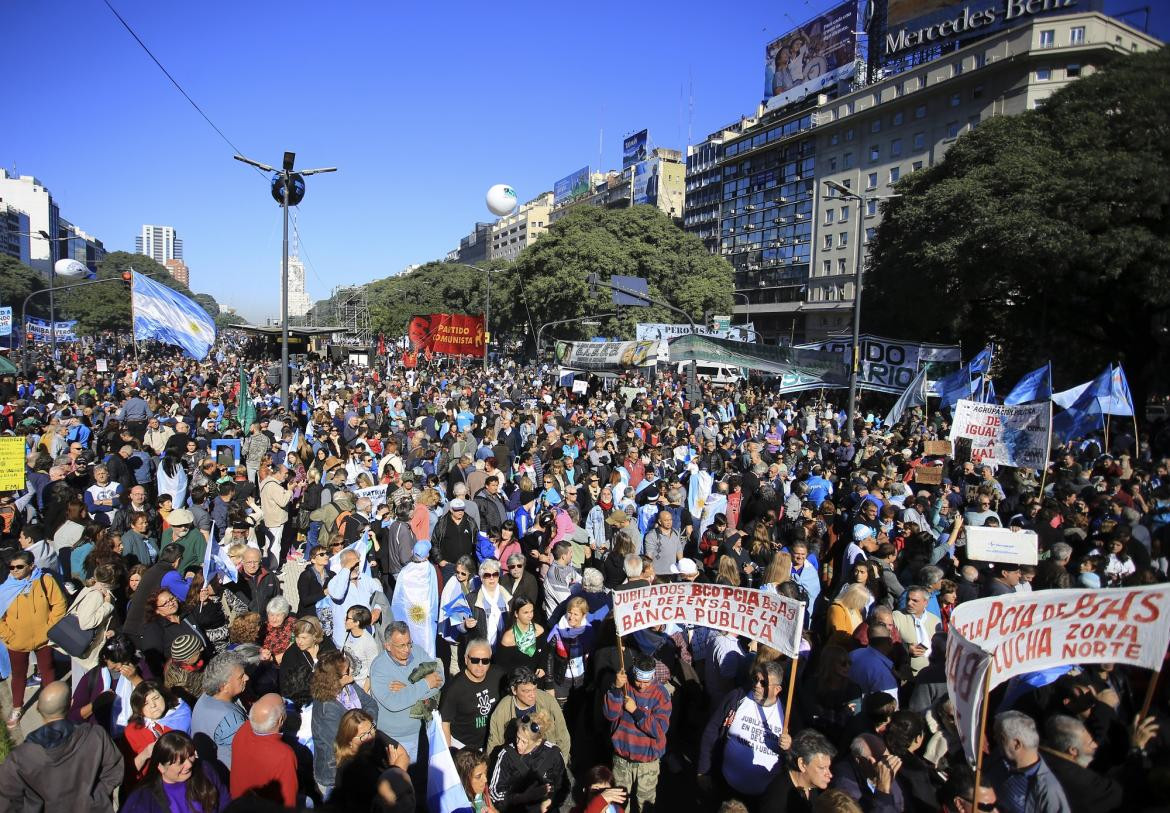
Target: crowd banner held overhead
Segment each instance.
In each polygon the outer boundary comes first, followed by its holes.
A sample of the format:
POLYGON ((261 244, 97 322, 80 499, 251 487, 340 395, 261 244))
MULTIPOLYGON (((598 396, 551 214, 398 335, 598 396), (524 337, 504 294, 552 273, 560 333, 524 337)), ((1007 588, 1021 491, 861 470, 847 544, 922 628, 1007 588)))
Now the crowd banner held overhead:
POLYGON ((8 336, 12 334, 13 314, 11 306, 0 307, 0 336, 8 336))
POLYGON ((703 325, 696 325, 694 330, 687 324, 647 323, 637 323, 635 329, 635 339, 641 341, 652 341, 656 340, 669 341, 676 338, 693 333, 703 336, 722 338, 745 342, 750 341, 751 332, 748 326, 736 325, 725 328, 713 328, 703 325))
POLYGON ((25 487, 25 438, 20 435, 10 437, 0 437, 0 491, 22 491, 25 487))
POLYGON ((648 130, 644 129, 624 139, 623 144, 623 150, 622 167, 623 171, 645 160, 648 155, 648 130))
POLYGON ((372 508, 375 509, 386 504, 387 490, 387 485, 382 485, 359 489, 354 492, 356 498, 367 497, 370 499, 372 508))
POLYGON ((215 322, 198 303, 174 290, 142 274, 132 271, 132 296, 133 328, 135 340, 152 339, 180 348, 194 359, 199 360, 206 358, 216 338, 215 322))
POLYGON ((433 353, 476 358, 483 358, 485 350, 484 320, 482 316, 444 313, 413 316, 407 330, 412 352, 424 351, 428 356, 433 353))
POLYGON ((659 343, 655 341, 593 342, 577 342, 557 341, 555 348, 555 359, 561 366, 574 370, 599 371, 611 371, 626 370, 655 364, 658 356, 659 343))
POLYGON ((837 353, 799 347, 787 347, 735 341, 696 334, 686 334, 669 341, 671 362, 697 361, 751 369, 783 377, 787 376, 791 386, 807 389, 848 385, 849 367, 837 353))
MULTIPOLYGON (((34 317, 26 317, 26 332, 31 333, 33 341, 45 343, 51 342, 49 321, 34 317)), ((58 321, 54 323, 57 342, 70 342, 77 341, 75 330, 78 320, 69 320, 67 321, 58 321)))
POLYGON ((967 558, 974 561, 1009 563, 1034 566, 1038 564, 1038 535, 1032 531, 995 527, 965 526, 967 558))
POLYGON ((690 582, 675 582, 617 591, 613 594, 614 614, 619 635, 625 635, 653 626, 672 623, 696 625, 732 632, 768 646, 791 658, 799 657, 805 607, 802 602, 756 589, 690 582))
POLYGON ((993 656, 990 689, 1015 676, 1069 664, 1118 663, 1159 671, 1170 642, 1170 583, 1126 588, 1046 590, 973 600, 955 606, 951 626, 968 640, 993 656))
POLYGON ((992 661, 991 655, 953 629, 947 634, 946 656, 945 660, 947 690, 954 707, 955 723, 966 757, 973 764, 979 751, 982 706, 984 699, 985 686, 992 661))
MULTIPOLYGON (((860 337, 861 346, 858 386, 863 389, 902 395, 923 366, 935 367, 960 363, 960 348, 956 345, 943 345, 899 341, 865 334, 860 337)), ((797 349, 818 350, 834 353, 848 366, 853 365, 852 337, 846 336, 798 345, 797 349)), ((936 395, 935 383, 931 378, 932 369, 928 369, 926 389, 928 395, 936 395)))
POLYGON ((971 442, 971 461, 977 464, 1004 465, 1042 470, 1047 466, 1051 425, 1051 406, 1049 402, 1009 406, 983 403, 961 399, 956 403, 950 437, 952 443, 958 438, 968 438, 971 442))
POLYGON ((768 100, 768 109, 775 109, 835 86, 839 81, 853 77, 857 67, 857 2, 846 2, 814 18, 802 26, 768 43, 765 53, 765 77, 764 98, 768 100))

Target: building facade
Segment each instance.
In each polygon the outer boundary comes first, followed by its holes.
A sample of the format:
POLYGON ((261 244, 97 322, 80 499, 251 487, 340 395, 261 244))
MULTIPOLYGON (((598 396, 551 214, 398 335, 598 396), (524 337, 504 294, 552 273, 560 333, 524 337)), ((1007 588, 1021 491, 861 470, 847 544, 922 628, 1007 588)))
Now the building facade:
MULTIPOLYGON (((466 236, 461 238, 459 248, 454 251, 454 262, 473 265, 488 260, 491 246, 493 223, 477 222, 473 231, 466 236)), ((451 253, 447 257, 451 259, 451 253)))
POLYGON ((591 193, 555 207, 550 211, 550 220, 554 222, 577 206, 602 206, 608 208, 626 208, 634 204, 643 187, 635 179, 638 166, 651 167, 652 177, 645 187, 646 200, 638 200, 639 204, 653 205, 674 220, 681 222, 684 214, 686 191, 686 166, 680 151, 664 148, 654 148, 647 160, 624 170, 610 170, 604 173, 593 173, 591 177, 591 193))
POLYGON ((62 257, 60 250, 61 240, 52 239, 60 236, 59 209, 48 189, 34 176, 12 176, 0 168, 0 197, 7 205, 27 215, 27 226, 21 233, 35 235, 29 239, 28 254, 28 265, 48 275, 55 261, 62 257))
POLYGON ((165 260, 163 264, 170 276, 177 281, 189 288, 190 286, 190 272, 188 266, 181 260, 175 259, 165 260))
POLYGON ((161 225, 143 225, 140 234, 136 237, 135 246, 136 253, 150 257, 161 265, 165 265, 167 260, 183 260, 183 244, 174 227, 161 225))
POLYGON ((499 219, 492 228, 490 258, 500 258, 513 261, 522 250, 546 232, 550 223, 550 213, 553 203, 553 193, 549 191, 524 204, 515 212, 499 219))
MULTIPOLYGON (((1053 92, 1120 55, 1162 47, 1160 42, 1126 24, 1096 12, 1039 18, 993 35, 835 98, 815 96, 803 105, 767 113, 722 144, 719 250, 735 267, 736 312, 752 319, 765 342, 813 341, 851 329, 857 258, 858 202, 834 196, 823 183, 831 180, 867 196, 861 223, 862 256, 881 219, 881 195, 889 196, 900 178, 940 161, 955 140, 993 116, 1018 114, 1041 105, 1053 92)), ((692 232, 704 227, 696 204, 692 232)))
POLYGON ((726 140, 741 133, 744 127, 755 123, 755 119, 745 118, 736 123, 720 129, 698 144, 687 147, 683 228, 701 239, 709 253, 719 253, 719 218, 722 193, 722 173, 719 164, 723 157, 723 147, 726 140))
POLYGON ((304 262, 296 255, 290 255, 288 259, 288 313, 290 317, 303 317, 312 309, 313 303, 306 290, 305 271, 304 262))
POLYGON ((13 258, 25 265, 29 265, 31 258, 30 254, 29 217, 27 213, 13 206, 9 205, 0 197, 0 252, 13 258))

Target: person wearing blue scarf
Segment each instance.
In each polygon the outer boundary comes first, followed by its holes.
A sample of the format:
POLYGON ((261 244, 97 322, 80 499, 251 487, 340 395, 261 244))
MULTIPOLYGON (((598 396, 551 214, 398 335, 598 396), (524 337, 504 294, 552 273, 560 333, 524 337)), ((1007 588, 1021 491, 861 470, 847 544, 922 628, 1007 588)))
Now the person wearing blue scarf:
POLYGON ((8 720, 9 728, 15 728, 19 723, 23 707, 30 652, 35 653, 42 680, 45 685, 56 679, 52 661, 52 651, 48 645, 48 630, 65 615, 67 604, 61 589, 55 580, 34 565, 32 554, 22 550, 9 561, 9 578, 0 585, 0 640, 4 645, 0 650, 0 677, 6 678, 11 675, 13 710, 8 720))

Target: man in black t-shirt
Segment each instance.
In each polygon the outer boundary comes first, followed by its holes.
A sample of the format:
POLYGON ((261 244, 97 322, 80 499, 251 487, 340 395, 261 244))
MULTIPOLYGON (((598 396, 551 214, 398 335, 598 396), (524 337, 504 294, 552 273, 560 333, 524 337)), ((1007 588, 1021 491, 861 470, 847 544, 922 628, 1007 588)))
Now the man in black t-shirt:
POLYGON ((491 665, 492 650, 486 639, 479 638, 467 643, 464 657, 465 663, 464 670, 446 683, 441 698, 440 707, 445 733, 453 748, 471 746, 482 750, 486 746, 490 714, 502 695, 501 686, 505 675, 502 669, 491 665))

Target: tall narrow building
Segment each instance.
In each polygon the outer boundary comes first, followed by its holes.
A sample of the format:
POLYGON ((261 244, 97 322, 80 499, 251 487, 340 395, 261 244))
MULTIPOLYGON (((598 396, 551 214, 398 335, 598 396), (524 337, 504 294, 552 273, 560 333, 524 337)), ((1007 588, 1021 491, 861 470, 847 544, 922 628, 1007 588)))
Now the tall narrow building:
POLYGON ((153 259, 161 265, 166 265, 167 260, 183 260, 183 244, 173 226, 153 225, 143 225, 140 234, 136 238, 136 253, 145 255, 153 259))
POLYGON ((291 254, 288 261, 288 312, 290 317, 298 317, 305 316, 313 306, 313 302, 308 295, 305 286, 305 265, 296 254, 291 254))

